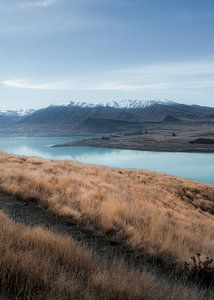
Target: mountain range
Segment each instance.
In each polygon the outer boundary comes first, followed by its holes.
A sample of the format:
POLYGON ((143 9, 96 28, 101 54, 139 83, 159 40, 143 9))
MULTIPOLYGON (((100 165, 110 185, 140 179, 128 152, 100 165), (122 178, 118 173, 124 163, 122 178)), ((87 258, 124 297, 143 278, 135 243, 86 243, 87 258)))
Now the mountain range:
POLYGON ((126 100, 119 102, 113 101, 106 104, 92 104, 85 102, 70 102, 59 105, 52 105, 38 110, 18 111, 0 111, 0 135, 49 136, 62 136, 76 134, 97 134, 129 132, 140 130, 144 130, 152 127, 177 126, 185 125, 214 124, 214 108, 205 106, 181 104, 173 101, 153 101, 131 100, 126 100))

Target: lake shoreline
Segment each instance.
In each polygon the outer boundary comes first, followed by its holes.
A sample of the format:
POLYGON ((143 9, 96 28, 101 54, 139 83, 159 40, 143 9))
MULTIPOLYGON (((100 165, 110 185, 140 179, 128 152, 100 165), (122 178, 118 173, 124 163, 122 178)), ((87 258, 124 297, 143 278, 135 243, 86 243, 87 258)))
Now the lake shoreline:
MULTIPOLYGON (((58 160, 71 160, 89 164, 129 169, 141 169, 168 174, 179 177, 198 181, 211 184, 214 184, 213 167, 214 169, 214 153, 190 151, 188 153, 180 151, 180 153, 173 151, 160 151, 151 147, 150 148, 137 150, 135 150, 133 144, 131 150, 127 149, 121 150, 125 148, 121 145, 104 147, 104 145, 97 145, 97 146, 86 144, 83 146, 77 146, 81 143, 86 143, 86 139, 88 139, 88 143, 92 140, 87 137, 82 136, 82 140, 77 140, 75 136, 71 147, 70 144, 72 137, 62 138, 16 138, 12 139, 4 138, 0 139, 0 150, 4 152, 12 153, 16 155, 23 155, 27 157, 40 157, 45 159, 58 160), (61 147, 51 147, 57 144, 61 147), (70 146, 63 146, 66 144, 70 146)), ((102 136, 98 139, 103 141, 102 136)), ((148 139, 149 134, 144 137, 148 139)), ((105 140, 106 143, 111 141, 105 140)))
POLYGON ((132 135, 134 136, 104 137, 94 138, 60 144, 53 145, 52 148, 69 147, 81 147, 85 146, 90 147, 106 148, 124 150, 150 151, 153 152, 163 152, 199 153, 214 153, 214 143, 204 143, 202 142, 197 144, 197 139, 187 140, 176 136, 171 138, 159 140, 156 138, 151 138, 144 135, 138 136, 132 135))
POLYGON ((208 154, 213 154, 214 152, 214 150, 178 150, 180 151, 171 149, 170 150, 156 149, 151 148, 153 149, 148 148, 148 149, 135 148, 120 146, 95 145, 82 143, 71 143, 73 144, 67 143, 69 144, 64 144, 52 145, 51 148, 63 148, 82 147, 101 148, 111 149, 120 150, 130 150, 142 152, 155 152, 174 153, 184 153, 201 154, 199 153, 208 154))

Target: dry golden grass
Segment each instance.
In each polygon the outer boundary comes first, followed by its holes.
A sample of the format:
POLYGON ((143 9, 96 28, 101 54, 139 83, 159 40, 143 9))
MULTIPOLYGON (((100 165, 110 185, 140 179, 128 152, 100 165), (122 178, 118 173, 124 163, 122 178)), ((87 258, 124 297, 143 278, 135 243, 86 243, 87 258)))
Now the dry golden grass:
POLYGON ((214 186, 202 184, 180 179, 165 175, 141 171, 117 169, 87 165, 68 161, 48 161, 37 158, 26 158, 0 153, 0 188, 12 194, 17 195, 29 201, 35 199, 60 216, 67 219, 86 222, 95 229, 100 227, 104 232, 112 230, 116 231, 119 237, 123 237, 131 247, 143 250, 153 255, 171 256, 178 262, 183 262, 198 252, 205 256, 213 257, 214 249, 214 186))
POLYGON ((46 231, 38 227, 32 228, 21 225, 17 225, 2 213, 0 213, 0 299, 35 299, 60 300, 99 299, 126 300, 130 299, 137 300, 149 299, 160 300, 170 299, 173 300, 196 299, 201 300, 206 298, 211 300, 213 295, 206 295, 205 292, 200 292, 195 289, 187 288, 158 279, 148 273, 144 273, 140 274, 136 272, 128 270, 119 262, 109 266, 98 259, 84 248, 79 246, 72 240, 46 231))

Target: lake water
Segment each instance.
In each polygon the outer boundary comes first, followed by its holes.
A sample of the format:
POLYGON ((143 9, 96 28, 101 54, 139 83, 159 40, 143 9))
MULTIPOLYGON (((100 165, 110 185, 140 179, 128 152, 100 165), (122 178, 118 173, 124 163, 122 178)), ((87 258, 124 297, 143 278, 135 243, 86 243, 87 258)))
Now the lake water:
POLYGON ((75 160, 81 162, 117 167, 142 169, 166 173, 182 177, 214 184, 214 154, 190 153, 175 153, 153 152, 144 151, 124 150, 90 147, 75 147, 55 148, 51 148, 51 145, 63 143, 74 140, 80 140, 85 137, 75 136, 77 137, 61 137, 57 138, 49 137, 34 138, 12 137, 0 137, 0 151, 4 151, 20 155, 31 156, 37 156, 49 159, 64 159, 75 160))

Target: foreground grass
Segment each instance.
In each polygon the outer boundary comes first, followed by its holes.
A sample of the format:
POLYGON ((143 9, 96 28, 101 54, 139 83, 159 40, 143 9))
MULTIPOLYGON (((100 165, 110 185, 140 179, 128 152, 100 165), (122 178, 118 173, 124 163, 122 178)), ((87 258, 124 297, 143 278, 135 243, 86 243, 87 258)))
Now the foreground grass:
POLYGON ((105 232, 113 232, 121 239, 125 240, 129 246, 154 255, 171 257, 178 262, 182 263, 198 252, 205 256, 213 257, 214 249, 214 186, 187 181, 165 175, 141 171, 117 169, 87 165, 66 161, 48 161, 36 158, 26 158, 0 153, 0 188, 14 195, 19 196, 29 201, 38 201, 59 216, 67 220, 85 222, 94 230, 101 230, 105 232))
POLYGON ((115 299, 120 300, 133 299, 163 299, 172 299, 177 300, 182 299, 213 299, 212 295, 208 295, 193 288, 180 286, 161 280, 150 274, 145 272, 141 274, 135 271, 129 271, 124 267, 122 262, 116 262, 110 266, 102 262, 85 248, 78 246, 73 240, 46 231, 38 227, 32 228, 15 224, 7 217, 2 213, 0 213, 0 295, 1 299, 73 299, 115 299))

